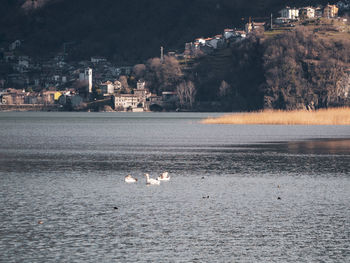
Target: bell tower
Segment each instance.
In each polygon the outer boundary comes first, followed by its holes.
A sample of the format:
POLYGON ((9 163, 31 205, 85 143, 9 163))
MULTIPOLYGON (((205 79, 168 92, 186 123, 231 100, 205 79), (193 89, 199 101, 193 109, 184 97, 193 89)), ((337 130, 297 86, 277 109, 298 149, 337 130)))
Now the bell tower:
POLYGON ((92 70, 91 68, 87 68, 86 70, 85 68, 85 79, 89 80, 88 81, 88 92, 89 94, 92 93, 92 70))

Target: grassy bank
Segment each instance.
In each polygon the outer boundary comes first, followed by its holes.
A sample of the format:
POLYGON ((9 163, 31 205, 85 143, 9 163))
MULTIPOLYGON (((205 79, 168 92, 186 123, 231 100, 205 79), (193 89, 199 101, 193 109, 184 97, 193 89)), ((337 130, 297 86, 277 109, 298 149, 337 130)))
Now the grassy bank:
POLYGON ((291 111, 271 110, 267 110, 259 112, 246 113, 242 113, 226 115, 216 118, 209 118, 202 121, 202 123, 207 124, 254 124, 277 125, 350 125, 350 108, 334 108, 330 109, 322 109, 315 111, 297 110, 291 111))

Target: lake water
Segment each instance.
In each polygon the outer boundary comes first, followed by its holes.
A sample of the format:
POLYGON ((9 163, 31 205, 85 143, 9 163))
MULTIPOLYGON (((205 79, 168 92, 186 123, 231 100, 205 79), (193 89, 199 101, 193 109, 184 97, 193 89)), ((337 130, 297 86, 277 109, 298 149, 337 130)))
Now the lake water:
POLYGON ((350 262, 350 126, 285 126, 203 125, 198 122, 203 118, 219 114, 191 113, 76 113, 0 112, 0 262, 350 262), (146 186, 143 173, 147 172, 154 178, 164 171, 170 172, 171 180, 158 186, 146 186), (124 177, 129 173, 140 180, 135 184, 125 184, 124 177))

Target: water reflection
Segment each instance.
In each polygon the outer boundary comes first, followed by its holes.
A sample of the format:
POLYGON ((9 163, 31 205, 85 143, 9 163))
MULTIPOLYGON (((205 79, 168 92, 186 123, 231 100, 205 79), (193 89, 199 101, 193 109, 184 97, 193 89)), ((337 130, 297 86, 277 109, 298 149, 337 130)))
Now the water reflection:
POLYGON ((330 139, 328 140, 314 140, 298 142, 288 142, 286 148, 289 153, 298 154, 298 153, 303 154, 321 154, 350 155, 350 139, 330 139))
POLYGON ((160 173, 166 169, 175 173, 208 174, 220 172, 220 174, 232 174, 243 173, 249 176, 262 173, 274 174, 279 173, 297 175, 305 173, 330 176, 350 173, 350 139, 345 139, 318 140, 279 142, 241 145, 165 145, 157 147, 150 145, 109 146, 105 150, 98 148, 102 146, 96 145, 95 149, 84 147, 73 149, 44 150, 40 149, 24 150, 4 150, 0 156, 0 172, 33 172, 78 173, 82 172, 89 173, 133 172, 140 173, 146 172, 150 173, 155 172, 160 173))

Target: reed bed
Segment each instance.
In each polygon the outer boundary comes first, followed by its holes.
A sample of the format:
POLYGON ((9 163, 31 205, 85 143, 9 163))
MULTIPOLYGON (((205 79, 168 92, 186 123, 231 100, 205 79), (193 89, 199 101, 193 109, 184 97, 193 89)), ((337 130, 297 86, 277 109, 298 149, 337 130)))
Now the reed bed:
POLYGON ((247 113, 241 113, 226 115, 216 118, 207 118, 200 123, 209 124, 250 124, 273 125, 350 125, 350 108, 346 107, 342 108, 338 108, 322 109, 313 111, 301 110, 286 111, 278 110, 266 110, 257 112, 247 113))

